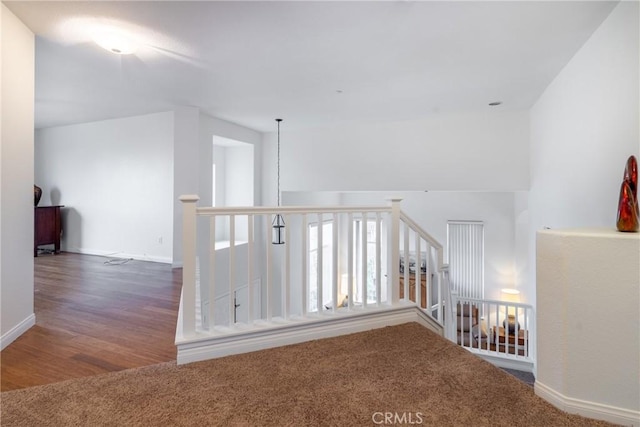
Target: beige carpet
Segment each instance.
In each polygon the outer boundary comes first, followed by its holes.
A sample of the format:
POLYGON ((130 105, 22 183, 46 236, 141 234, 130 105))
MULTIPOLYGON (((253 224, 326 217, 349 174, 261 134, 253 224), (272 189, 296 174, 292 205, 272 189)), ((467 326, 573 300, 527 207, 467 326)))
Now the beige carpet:
POLYGON ((586 426, 607 424, 564 413, 534 395, 533 390, 510 375, 479 359, 417 324, 412 323, 367 332, 180 366, 170 363, 1 393, 1 426, 286 426, 374 426, 386 421, 417 425, 446 426, 586 426))

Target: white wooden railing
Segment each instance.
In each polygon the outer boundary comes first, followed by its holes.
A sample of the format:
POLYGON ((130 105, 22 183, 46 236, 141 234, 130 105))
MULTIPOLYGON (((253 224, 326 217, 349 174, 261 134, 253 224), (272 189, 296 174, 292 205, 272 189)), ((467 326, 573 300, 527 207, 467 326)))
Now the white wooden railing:
POLYGON ((400 200, 392 200, 389 206, 365 207, 338 206, 324 207, 197 207, 198 196, 182 196, 183 210, 183 284, 182 301, 176 337, 177 341, 201 338, 206 335, 232 333, 302 320, 320 321, 327 317, 410 304, 417 305, 441 327, 445 320, 444 304, 449 293, 446 287, 442 245, 400 210, 400 200), (272 223, 275 215, 282 215, 285 223, 285 245, 272 245, 272 223), (400 290, 400 275, 407 284, 419 272, 420 284, 409 292, 407 288, 400 290), (216 248, 215 241, 226 240, 225 249, 216 248), (242 317, 237 315, 238 303, 244 308, 242 317), (244 300, 239 302, 237 296, 241 288, 244 300), (223 309, 223 321, 217 311, 223 309))
POLYGON ((183 196, 183 287, 176 337, 178 363, 182 363, 270 347, 413 320, 412 313, 419 313, 417 320, 496 365, 533 371, 535 358, 535 316, 531 305, 460 297, 449 286, 448 266, 443 262, 443 246, 400 209, 400 200, 392 200, 389 206, 277 207, 197 207, 198 196, 183 196), (284 245, 272 244, 272 223, 276 215, 282 215, 285 224, 284 245), (476 315, 458 317, 465 309, 476 315), (513 328, 508 325, 508 314, 513 314, 513 328))
POLYGON ((532 306, 527 304, 493 300, 460 297, 452 290, 451 295, 454 321, 449 323, 445 331, 447 338, 472 352, 481 356, 501 366, 530 371, 534 370, 536 347, 535 312, 532 306))

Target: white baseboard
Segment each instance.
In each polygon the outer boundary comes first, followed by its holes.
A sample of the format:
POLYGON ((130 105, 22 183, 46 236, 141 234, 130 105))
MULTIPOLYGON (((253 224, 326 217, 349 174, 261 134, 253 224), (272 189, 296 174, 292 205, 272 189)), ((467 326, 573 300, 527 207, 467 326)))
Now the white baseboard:
POLYGON ((157 262, 157 263, 172 264, 172 258, 166 257, 142 254, 135 254, 119 252, 111 252, 100 250, 91 249, 83 248, 74 248, 72 249, 68 249, 65 251, 76 253, 91 255, 95 255, 104 257, 108 257, 122 259, 131 259, 140 261, 157 262))
POLYGON ((443 329, 414 305, 408 306, 358 312, 351 312, 347 314, 332 313, 324 314, 313 319, 292 320, 288 321, 274 319, 270 324, 260 328, 239 325, 231 331, 212 336, 208 334, 203 333, 189 339, 182 338, 178 334, 176 338, 177 352, 177 363, 182 364, 288 345, 309 341, 354 333, 411 322, 417 322, 443 336, 443 329))
POLYGON ((578 414, 590 418, 602 420, 620 425, 640 427, 640 411, 636 411, 603 404, 595 402, 591 402, 573 398, 566 396, 543 384, 536 380, 534 386, 535 394, 562 410, 569 413, 578 414))
POLYGON ((31 314, 26 318, 7 332, 0 337, 0 350, 3 350, 25 332, 33 326, 34 326, 36 321, 35 314, 31 314))

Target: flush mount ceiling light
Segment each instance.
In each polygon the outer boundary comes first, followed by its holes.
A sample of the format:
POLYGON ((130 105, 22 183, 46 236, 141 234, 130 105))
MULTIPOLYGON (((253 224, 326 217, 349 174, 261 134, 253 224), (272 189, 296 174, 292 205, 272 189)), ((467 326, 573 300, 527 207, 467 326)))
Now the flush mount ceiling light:
POLYGON ((137 49, 137 44, 129 37, 121 33, 114 31, 105 31, 94 35, 94 41, 101 47, 115 54, 124 55, 133 54, 137 49))
POLYGON ((61 44, 68 46, 89 43, 96 43, 113 54, 122 55, 135 54, 137 58, 143 61, 164 58, 189 63, 193 65, 203 67, 203 63, 196 59, 197 54, 189 45, 178 39, 171 37, 149 27, 142 26, 132 22, 116 19, 84 15, 62 20, 56 25, 55 33, 61 44))

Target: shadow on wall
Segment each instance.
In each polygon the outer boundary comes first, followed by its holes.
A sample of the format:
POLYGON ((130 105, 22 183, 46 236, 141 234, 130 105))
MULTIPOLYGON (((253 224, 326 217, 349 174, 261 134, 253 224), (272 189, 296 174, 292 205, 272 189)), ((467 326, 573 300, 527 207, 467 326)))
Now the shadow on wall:
POLYGON ((62 232, 61 243, 61 249, 64 251, 77 252, 81 247, 82 238, 81 234, 82 226, 81 228, 82 219, 80 214, 74 207, 66 207, 61 209, 62 232))
POLYGON ((60 190, 56 187, 54 187, 50 192, 50 197, 51 205, 60 205, 61 198, 61 194, 60 190))

